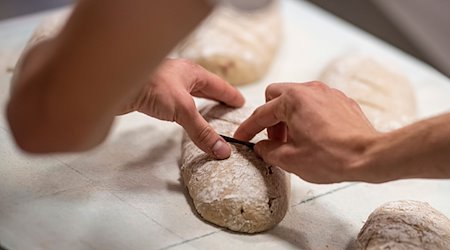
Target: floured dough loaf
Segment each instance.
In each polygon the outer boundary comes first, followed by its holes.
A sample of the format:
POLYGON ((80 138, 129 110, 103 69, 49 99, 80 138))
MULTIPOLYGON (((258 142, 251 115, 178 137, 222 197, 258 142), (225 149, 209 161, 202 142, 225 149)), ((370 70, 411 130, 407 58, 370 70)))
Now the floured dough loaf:
MULTIPOLYGON (((290 188, 289 175, 277 167, 268 165, 261 160, 253 151, 246 146, 231 143, 232 152, 230 158, 223 160, 215 160, 197 148, 186 134, 182 144, 182 159, 181 174, 194 205, 201 217, 210 222, 237 232, 254 233, 268 230, 280 222, 285 216, 288 206, 288 198, 290 194, 290 188)), ((231 137, 238 126, 251 112, 246 108, 232 109, 222 105, 217 105, 203 114, 217 132, 231 137)), ((258 138, 262 139, 261 133, 258 138)))
POLYGON ((389 202, 376 209, 369 217, 358 236, 357 241, 359 249, 376 250, 405 250, 428 249, 439 250, 450 249, 450 220, 444 215, 424 202, 404 200, 405 201, 397 201, 389 202))
POLYGON ((234 85, 241 85, 254 82, 262 78, 268 70, 279 46, 281 38, 281 22, 279 2, 274 0, 273 3, 263 9, 246 13, 235 9, 227 5, 218 6, 208 18, 183 42, 175 49, 175 56, 189 59, 194 61, 210 71, 220 76, 234 85))
POLYGON ((414 93, 407 77, 391 68, 384 65, 380 62, 368 56, 360 55, 351 55, 339 59, 329 65, 320 78, 320 80, 332 87, 340 90, 359 104, 364 112, 375 128, 381 131, 387 131, 395 129, 405 125, 413 121, 416 115, 416 106, 414 93))

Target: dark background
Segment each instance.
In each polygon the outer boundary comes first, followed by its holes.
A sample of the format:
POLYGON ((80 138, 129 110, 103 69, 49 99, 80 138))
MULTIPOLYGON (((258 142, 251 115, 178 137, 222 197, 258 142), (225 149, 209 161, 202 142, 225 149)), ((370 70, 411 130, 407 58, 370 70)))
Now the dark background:
MULTIPOLYGON (((431 65, 435 68, 450 77, 450 14, 450 0, 307 0, 346 20, 408 53, 431 65)), ((63 6, 75 2, 74 0, 0 0, 0 21, 5 19, 63 6)))

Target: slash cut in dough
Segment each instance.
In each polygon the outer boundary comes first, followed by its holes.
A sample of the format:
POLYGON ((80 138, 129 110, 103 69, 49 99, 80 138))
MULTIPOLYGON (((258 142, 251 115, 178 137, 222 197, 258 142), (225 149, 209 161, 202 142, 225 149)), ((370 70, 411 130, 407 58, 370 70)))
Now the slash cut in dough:
MULTIPOLYGON (((267 230, 278 224, 284 217, 288 208, 288 200, 290 193, 289 175, 278 167, 265 164, 252 150, 245 146, 237 144, 231 144, 232 151, 231 157, 225 160, 215 160, 197 148, 187 135, 184 135, 182 146, 182 158, 181 175, 192 199, 195 208, 201 217, 214 224, 237 232, 254 233, 267 230)), ((217 105, 205 111, 204 116, 218 133, 231 137, 240 123, 251 114, 251 110, 245 108, 237 109, 232 109, 222 105, 217 105)), ((257 140, 265 138, 260 134, 257 140)))

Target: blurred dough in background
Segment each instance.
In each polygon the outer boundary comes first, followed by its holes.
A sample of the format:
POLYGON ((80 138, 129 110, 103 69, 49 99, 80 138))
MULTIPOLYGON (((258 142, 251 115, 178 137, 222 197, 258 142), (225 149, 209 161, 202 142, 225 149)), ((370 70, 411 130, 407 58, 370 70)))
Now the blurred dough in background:
MULTIPOLYGON (((282 35, 280 6, 278 0, 265 7, 254 11, 245 12, 226 5, 219 5, 204 22, 173 50, 170 56, 190 59, 234 85, 241 85, 255 82, 261 79, 267 72, 279 47, 282 35)), ((35 31, 27 48, 39 41, 56 35, 62 28, 70 13, 71 8, 67 8, 50 15, 43 20, 35 31)))
POLYGON ((269 68, 280 45, 282 37, 282 28, 280 8, 278 1, 274 1, 271 5, 257 11, 245 12, 235 9, 227 5, 218 6, 206 20, 188 37, 175 49, 174 56, 190 59, 201 65, 234 85, 242 85, 252 83, 258 81, 265 75, 269 68))
POLYGON ((371 213, 357 237, 357 249, 372 250, 394 249, 399 250, 438 249, 450 249, 450 220, 443 214, 425 202, 409 200, 401 200, 399 201, 391 201, 384 204, 371 213))
POLYGON ((416 114, 416 102, 413 90, 407 77, 401 73, 393 65, 386 65, 390 62, 383 63, 367 55, 354 54, 339 58, 330 64, 322 73, 320 80, 332 87, 340 90, 359 104, 367 117, 378 131, 389 131, 403 126, 414 121, 416 114))

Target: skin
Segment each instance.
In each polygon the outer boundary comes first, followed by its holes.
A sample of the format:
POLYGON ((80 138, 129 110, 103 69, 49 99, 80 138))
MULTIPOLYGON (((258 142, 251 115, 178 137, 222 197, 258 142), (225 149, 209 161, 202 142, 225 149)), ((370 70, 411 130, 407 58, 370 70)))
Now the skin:
MULTIPOLYGON (((67 24, 58 36, 40 43, 31 49, 17 68, 7 109, 7 117, 16 142, 25 151, 39 153, 81 151, 92 148, 104 140, 116 115, 136 111, 164 120, 175 121, 184 127, 197 146, 218 159, 228 158, 231 149, 204 120, 197 111, 192 96, 202 97, 219 101, 235 107, 243 106, 244 100, 242 95, 227 83, 197 65, 185 60, 168 60, 161 62, 171 49, 209 13, 210 7, 204 2, 196 0, 177 1, 171 0, 136 0, 131 4, 124 0, 81 0, 67 24)), ((373 128, 356 103, 338 91, 318 82, 302 84, 272 84, 266 91, 267 103, 262 106, 238 128, 235 134, 236 139, 248 140, 267 127, 270 139, 257 143, 255 150, 268 163, 279 166, 311 182, 326 183, 349 181, 383 182, 403 178, 450 178, 450 113, 422 121, 389 133, 379 133, 373 128)))
POLYGON ((192 95, 219 101, 235 107, 244 105, 244 99, 238 91, 227 83, 199 66, 185 60, 168 60, 161 62, 174 46, 192 30, 210 11, 210 6, 205 1, 193 0, 178 1, 172 0, 134 0, 132 4, 125 0, 98 0, 94 1, 80 0, 67 24, 56 37, 37 44, 26 54, 21 64, 17 68, 7 109, 7 117, 12 131, 18 145, 26 151, 37 153, 83 151, 91 148, 102 142, 108 133, 116 115, 136 111, 164 120, 176 122, 183 126, 196 145, 206 152, 217 158, 221 159, 229 157, 231 149, 198 113, 192 95))
POLYGON ((450 178, 450 114, 442 115, 415 123, 400 129, 387 133, 380 133, 375 130, 355 102, 339 91, 319 82, 313 82, 302 84, 287 83, 270 85, 266 91, 266 103, 258 108, 236 131, 234 137, 241 140, 249 140, 264 129, 268 130, 269 139, 258 142, 255 146, 255 150, 266 162, 280 167, 310 182, 319 183, 331 183, 347 181, 360 181, 377 183, 406 178, 450 178))

